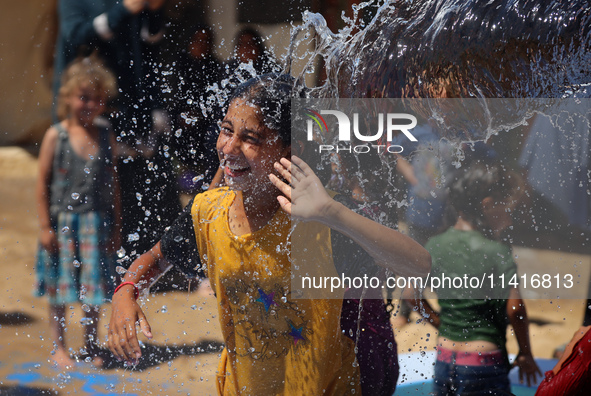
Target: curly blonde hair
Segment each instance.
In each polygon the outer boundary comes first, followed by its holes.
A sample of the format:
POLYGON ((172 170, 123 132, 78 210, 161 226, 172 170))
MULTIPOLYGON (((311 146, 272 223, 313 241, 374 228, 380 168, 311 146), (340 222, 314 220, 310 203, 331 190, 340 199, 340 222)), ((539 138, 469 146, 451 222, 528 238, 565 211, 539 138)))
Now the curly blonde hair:
POLYGON ((105 101, 107 102, 113 99, 117 96, 117 84, 115 76, 111 70, 107 68, 101 60, 95 54, 88 57, 75 59, 65 70, 62 76, 62 80, 57 99, 57 115, 60 120, 67 118, 70 110, 67 99, 70 94, 77 88, 82 87, 92 87, 103 93, 105 101))

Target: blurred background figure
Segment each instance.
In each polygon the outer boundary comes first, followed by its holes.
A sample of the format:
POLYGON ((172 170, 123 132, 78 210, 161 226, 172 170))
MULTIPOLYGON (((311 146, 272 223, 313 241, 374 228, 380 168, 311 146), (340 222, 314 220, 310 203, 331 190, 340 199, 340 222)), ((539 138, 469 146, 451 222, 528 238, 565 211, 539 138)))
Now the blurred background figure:
MULTIPOLYGON (((436 312, 425 298, 414 306, 424 308, 425 316, 439 330, 433 392, 437 395, 486 394, 510 394, 511 386, 508 375, 511 368, 506 347, 507 324, 511 323, 519 348, 519 352, 513 364, 519 367, 521 379, 526 378, 528 386, 536 382, 536 376, 541 373, 533 357, 529 334, 529 322, 525 306, 518 287, 502 288, 493 297, 493 287, 481 294, 487 298, 474 295, 471 290, 443 286, 436 289, 440 311, 436 312)), ((459 171, 450 187, 449 202, 455 213, 456 223, 444 232, 431 238, 424 247, 431 253, 433 276, 466 274, 470 276, 480 276, 490 271, 504 275, 508 280, 517 273, 517 267, 512 257, 511 247, 499 242, 502 232, 512 224, 511 213, 522 191, 521 180, 515 172, 506 171, 500 166, 486 166, 482 164, 474 164, 459 171)))
POLYGON ((182 193, 193 194, 200 190, 203 185, 209 184, 218 167, 219 163, 215 148, 218 132, 218 122, 221 118, 221 108, 217 101, 216 92, 220 87, 222 72, 222 63, 214 54, 214 32, 210 26, 203 24, 198 24, 193 28, 194 33, 185 47, 178 56, 177 67, 172 86, 177 93, 173 99, 171 109, 174 133, 174 156, 178 165, 179 185, 182 193))
POLYGON ((258 31, 251 27, 245 27, 236 34, 235 39, 234 56, 226 64, 226 72, 232 81, 239 80, 239 81, 253 77, 255 75, 260 75, 272 72, 279 72, 281 68, 276 62, 272 54, 266 48, 261 35, 258 31))
POLYGON ((159 70, 159 49, 164 37, 164 21, 162 13, 165 0, 108 0, 97 2, 90 0, 60 0, 58 6, 59 31, 56 50, 54 89, 57 93, 60 73, 66 63, 80 53, 97 52, 114 72, 119 84, 120 93, 108 120, 112 125, 119 143, 125 146, 119 167, 122 189, 122 206, 126 216, 122 226, 123 246, 126 252, 131 255, 142 253, 157 241, 165 228, 180 212, 178 190, 170 161, 169 145, 168 141, 170 128, 167 114, 162 110, 159 70))
MULTIPOLYGON (((426 123, 413 129, 413 135, 417 138, 418 142, 410 144, 405 140, 405 149, 397 158, 397 169, 404 178, 407 185, 407 204, 404 219, 409 231, 409 236, 418 242, 424 245, 430 237, 441 231, 444 224, 444 216, 448 193, 448 185, 454 171, 452 164, 453 149, 450 143, 438 137, 432 126, 426 123)), ((400 144, 398 135, 392 143, 400 144)))

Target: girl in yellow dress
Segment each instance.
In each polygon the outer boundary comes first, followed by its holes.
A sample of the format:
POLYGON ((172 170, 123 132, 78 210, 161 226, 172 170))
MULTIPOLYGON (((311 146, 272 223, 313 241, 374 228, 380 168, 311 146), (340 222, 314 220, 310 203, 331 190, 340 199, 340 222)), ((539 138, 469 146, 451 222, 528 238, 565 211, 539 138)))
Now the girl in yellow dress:
POLYGON ((290 241, 294 234, 315 235, 315 242, 306 246, 306 254, 314 258, 318 274, 338 276, 332 252, 336 239, 351 238, 374 261, 400 275, 425 276, 430 268, 430 255, 417 243, 403 235, 353 212, 328 194, 310 167, 299 158, 291 156, 291 98, 295 96, 294 81, 287 76, 265 75, 248 81, 236 89, 221 125, 217 147, 226 186, 198 194, 157 245, 133 263, 113 297, 113 311, 109 328, 109 347, 117 358, 133 362, 142 356, 134 327, 137 322, 145 336, 152 338, 150 326, 136 300, 138 289, 144 287, 162 271, 158 266, 160 256, 189 273, 204 270, 216 295, 225 345, 218 372, 218 392, 223 395, 244 394, 360 394, 359 375, 352 341, 342 333, 339 322, 342 304, 341 299, 298 299, 292 284, 290 241), (295 232, 291 229, 294 219, 297 223, 295 232))

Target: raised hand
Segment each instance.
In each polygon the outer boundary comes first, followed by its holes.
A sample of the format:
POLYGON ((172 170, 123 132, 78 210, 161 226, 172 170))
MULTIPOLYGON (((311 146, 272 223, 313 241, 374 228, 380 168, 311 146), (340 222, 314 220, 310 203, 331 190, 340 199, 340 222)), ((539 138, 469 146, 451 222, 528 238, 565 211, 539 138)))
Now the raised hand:
POLYGON ((272 182, 284 195, 277 198, 283 210, 292 216, 303 221, 320 220, 326 216, 328 208, 333 201, 324 188, 321 182, 314 172, 306 163, 296 156, 292 156, 292 162, 285 158, 275 164, 275 170, 283 177, 284 181, 272 174, 268 175, 272 182))

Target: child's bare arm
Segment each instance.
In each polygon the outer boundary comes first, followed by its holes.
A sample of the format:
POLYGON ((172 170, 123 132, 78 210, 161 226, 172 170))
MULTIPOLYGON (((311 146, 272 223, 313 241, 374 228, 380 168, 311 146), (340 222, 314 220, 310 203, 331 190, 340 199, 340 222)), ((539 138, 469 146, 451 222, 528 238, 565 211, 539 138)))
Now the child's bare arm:
POLYGON ((543 376, 533 357, 530 343, 529 330, 529 322, 524 302, 521 298, 518 288, 513 288, 510 292, 506 308, 509 321, 513 327, 519 347, 519 353, 514 364, 519 367, 519 374, 520 382, 523 382, 524 373, 526 378, 528 386, 536 382, 537 375, 543 376))
MULTIPOLYGON (((119 359, 134 363, 141 355, 141 351, 137 337, 136 328, 138 322, 142 332, 147 338, 152 338, 151 329, 145 315, 136 300, 136 291, 133 285, 126 284, 112 296, 112 311, 108 333, 108 345, 113 354, 119 359)), ((123 278, 123 282, 132 282, 139 289, 150 286, 153 281, 163 272, 158 263, 162 257, 159 241, 154 247, 134 261, 123 278)))
POLYGON ((58 132, 56 128, 52 127, 45 133, 40 149, 38 161, 39 172, 36 187, 36 195, 40 232, 40 243, 47 251, 53 254, 57 253, 58 248, 56 235, 51 223, 50 214, 50 189, 52 178, 52 170, 54 154, 58 139, 58 132))
POLYGON ((354 212, 331 198, 324 189, 319 179, 304 161, 294 156, 292 158, 293 164, 285 158, 280 163, 276 163, 275 168, 290 185, 284 182, 274 175, 269 175, 270 179, 285 196, 278 196, 281 207, 289 214, 306 221, 318 221, 347 236, 360 245, 381 266, 388 269, 401 276, 425 276, 431 269, 431 258, 429 253, 418 243, 409 237, 397 231, 380 224, 354 212))

